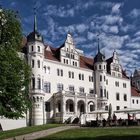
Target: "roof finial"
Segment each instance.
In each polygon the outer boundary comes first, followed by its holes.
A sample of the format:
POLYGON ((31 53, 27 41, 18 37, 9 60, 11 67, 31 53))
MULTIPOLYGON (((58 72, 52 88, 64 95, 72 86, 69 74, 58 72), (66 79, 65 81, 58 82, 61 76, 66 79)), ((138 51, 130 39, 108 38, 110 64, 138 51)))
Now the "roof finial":
POLYGON ((99 41, 99 34, 100 36, 99 32, 97 35, 98 39, 98 54, 100 52, 99 41))
POLYGON ((36 15, 36 7, 34 7, 34 32, 38 31, 37 30, 37 26, 36 15))

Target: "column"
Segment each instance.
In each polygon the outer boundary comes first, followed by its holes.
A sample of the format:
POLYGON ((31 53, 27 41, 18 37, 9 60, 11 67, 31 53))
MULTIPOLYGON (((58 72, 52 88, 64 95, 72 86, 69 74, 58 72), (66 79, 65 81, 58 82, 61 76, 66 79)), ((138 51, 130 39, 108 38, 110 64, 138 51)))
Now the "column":
POLYGON ((63 124, 65 115, 66 110, 66 106, 65 97, 63 94, 61 97, 61 121, 63 124))
POLYGON ((75 93, 74 102, 74 111, 75 115, 78 115, 77 110, 78 106, 77 108, 77 95, 75 93))
POLYGON ((85 114, 87 114, 87 109, 88 105, 87 102, 87 95, 86 93, 85 105, 85 114))

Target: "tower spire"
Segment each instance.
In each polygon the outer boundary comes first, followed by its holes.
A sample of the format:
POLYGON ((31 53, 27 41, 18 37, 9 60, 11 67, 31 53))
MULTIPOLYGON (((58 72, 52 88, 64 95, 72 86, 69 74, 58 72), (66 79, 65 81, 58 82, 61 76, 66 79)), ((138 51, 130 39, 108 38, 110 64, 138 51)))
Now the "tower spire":
POLYGON ((37 26, 36 13, 36 7, 34 7, 34 32, 38 31, 37 30, 37 26))
POLYGON ((98 54, 100 51, 99 40, 99 36, 100 34, 97 35, 98 39, 98 54))

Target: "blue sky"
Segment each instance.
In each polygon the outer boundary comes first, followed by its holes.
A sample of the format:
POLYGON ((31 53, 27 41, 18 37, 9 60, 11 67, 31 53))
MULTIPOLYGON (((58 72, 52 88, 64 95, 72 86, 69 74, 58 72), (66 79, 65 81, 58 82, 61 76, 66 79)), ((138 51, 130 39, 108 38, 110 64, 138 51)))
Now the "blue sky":
POLYGON ((121 63, 128 73, 136 68, 140 68, 140 0, 36 0, 38 1, 32 0, 0 0, 0 3, 3 7, 13 9, 19 12, 21 19, 23 34, 26 35, 33 30, 33 6, 37 7, 37 22, 38 30, 43 36, 45 40, 45 43, 52 45, 54 47, 58 47, 64 42, 67 32, 70 31, 73 36, 76 48, 83 49, 86 55, 91 57, 95 56, 97 48, 97 34, 100 33, 100 47, 102 51, 106 56, 107 59, 111 56, 114 49, 118 52, 121 63))

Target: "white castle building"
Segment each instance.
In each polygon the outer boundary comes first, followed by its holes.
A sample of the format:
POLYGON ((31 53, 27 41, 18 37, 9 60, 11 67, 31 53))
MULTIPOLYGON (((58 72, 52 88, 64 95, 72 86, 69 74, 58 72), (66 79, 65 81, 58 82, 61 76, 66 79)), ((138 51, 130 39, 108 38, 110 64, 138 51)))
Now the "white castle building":
MULTIPOLYGON (((40 33, 37 32, 36 23, 36 18, 34 24, 34 30, 27 36, 27 40, 23 49, 29 65, 31 66, 32 71, 32 75, 30 87, 30 96, 32 100, 33 104, 32 108, 27 115, 27 125, 36 125, 45 124, 51 122, 72 122, 80 118, 83 113, 86 117, 86 121, 95 120, 98 114, 93 112, 107 112, 110 104, 112 108, 112 112, 126 108, 131 109, 140 109, 140 94, 137 89, 131 85, 131 81, 126 75, 119 61, 119 58, 116 51, 114 51, 111 58, 105 60, 105 56, 101 53, 98 42, 98 51, 94 59, 86 57, 83 51, 76 48, 73 37, 70 33, 67 33, 66 38, 63 44, 58 48, 54 48, 49 45, 47 45, 43 42, 43 38, 40 33)), ((100 118, 107 118, 109 114, 101 114, 100 118)), ((117 114, 117 117, 126 117, 126 114, 117 114)))
MULTIPOLYGON (((59 48, 54 48, 48 45, 44 44, 42 35, 37 32, 36 25, 36 20, 35 18, 34 27, 34 31, 27 36, 27 42, 25 47, 28 63, 32 69, 32 78, 30 88, 30 95, 33 102, 33 106, 30 112, 29 117, 29 121, 30 125, 37 125, 46 123, 54 121, 63 123, 69 120, 71 122, 75 120, 75 118, 79 118, 81 114, 86 114, 87 120, 95 119, 97 114, 94 114, 94 111, 104 111, 109 109, 109 104, 111 104, 113 111, 120 110, 126 108, 140 108, 140 98, 137 96, 133 97, 135 91, 139 96, 139 94, 135 88, 131 86, 131 82, 129 78, 124 73, 121 65, 116 51, 114 51, 112 57, 106 60, 104 55, 101 52, 98 43, 98 51, 94 59, 89 58, 85 56, 82 50, 76 49, 72 35, 68 33, 64 42, 59 48), (137 98, 135 99, 138 100, 137 106, 133 104, 133 98, 137 98)), ((107 115, 102 114, 102 117, 107 117, 107 115)))

